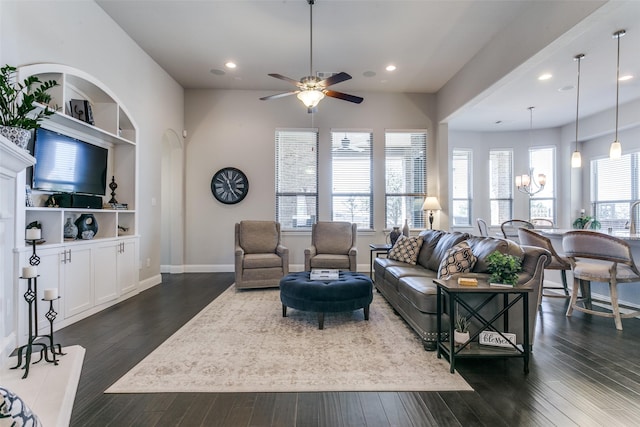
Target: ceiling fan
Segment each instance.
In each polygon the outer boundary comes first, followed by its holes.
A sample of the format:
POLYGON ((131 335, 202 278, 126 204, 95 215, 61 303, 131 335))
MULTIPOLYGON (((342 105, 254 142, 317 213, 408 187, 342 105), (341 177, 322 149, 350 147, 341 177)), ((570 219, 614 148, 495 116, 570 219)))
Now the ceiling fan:
POLYGON ((364 98, 348 94, 327 89, 330 86, 348 80, 352 78, 348 73, 342 72, 333 75, 323 80, 313 75, 313 14, 312 7, 316 0, 306 0, 310 6, 310 69, 309 76, 304 77, 297 81, 291 78, 276 73, 268 74, 269 76, 286 81, 295 85, 298 89, 291 91, 272 95, 260 98, 260 100, 268 100, 281 98, 295 94, 303 103, 307 108, 309 113, 316 112, 319 101, 327 96, 359 104, 363 101, 364 98))

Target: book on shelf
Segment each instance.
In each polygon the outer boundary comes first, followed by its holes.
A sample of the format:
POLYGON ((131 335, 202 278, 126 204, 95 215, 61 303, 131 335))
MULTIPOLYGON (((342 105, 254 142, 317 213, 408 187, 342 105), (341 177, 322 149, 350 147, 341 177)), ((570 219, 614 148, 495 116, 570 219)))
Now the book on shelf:
POLYGON ((337 280, 339 277, 339 269, 312 269, 310 275, 310 280, 337 280))
POLYGON ((104 209, 121 210, 128 210, 128 204, 124 203, 105 203, 103 206, 104 209))

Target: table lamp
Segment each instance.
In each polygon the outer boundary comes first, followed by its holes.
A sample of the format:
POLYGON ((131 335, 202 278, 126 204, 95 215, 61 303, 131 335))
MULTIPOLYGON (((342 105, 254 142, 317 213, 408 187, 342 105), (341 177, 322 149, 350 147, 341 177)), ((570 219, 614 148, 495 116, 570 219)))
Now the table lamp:
POLYGON ((428 196, 425 200, 422 207, 422 210, 425 211, 429 210, 429 217, 430 229, 433 229, 433 223, 434 219, 433 212, 435 210, 440 210, 441 208, 437 198, 434 196, 428 196))

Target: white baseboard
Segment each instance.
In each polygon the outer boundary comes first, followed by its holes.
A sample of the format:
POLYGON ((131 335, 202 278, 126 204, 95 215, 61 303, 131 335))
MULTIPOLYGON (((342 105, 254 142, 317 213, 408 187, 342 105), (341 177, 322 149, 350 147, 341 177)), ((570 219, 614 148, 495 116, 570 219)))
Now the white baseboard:
POLYGON ((139 282, 138 289, 139 292, 141 292, 159 284, 162 283, 162 276, 159 274, 150 277, 139 282))

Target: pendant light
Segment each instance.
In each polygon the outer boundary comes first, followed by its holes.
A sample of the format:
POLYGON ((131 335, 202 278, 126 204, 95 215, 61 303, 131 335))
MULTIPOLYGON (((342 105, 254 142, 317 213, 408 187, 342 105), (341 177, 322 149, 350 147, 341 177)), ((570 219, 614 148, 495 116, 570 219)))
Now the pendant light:
POLYGON ((577 85, 576 108, 575 135, 575 150, 572 155, 571 162, 571 168, 581 168, 581 155, 578 149, 578 130, 579 108, 580 86, 580 82, 581 60, 586 56, 583 54, 579 54, 574 57, 578 64, 577 71, 577 85))
POLYGON ((617 38, 617 58, 616 81, 616 98, 615 121, 615 138, 614 142, 610 145, 610 151, 609 155, 610 159, 621 159, 621 144, 618 139, 619 111, 619 91, 620 63, 620 38, 626 34, 626 30, 620 30, 613 33, 613 38, 617 38))

